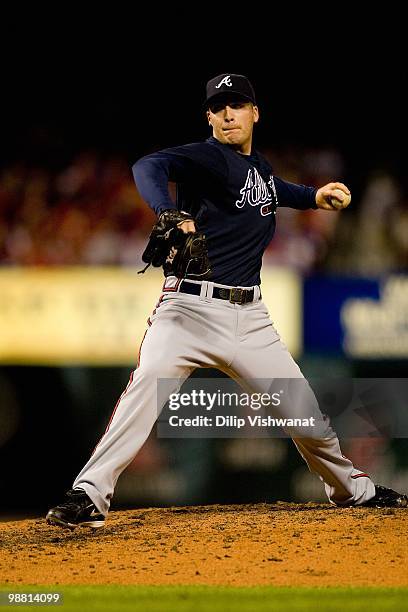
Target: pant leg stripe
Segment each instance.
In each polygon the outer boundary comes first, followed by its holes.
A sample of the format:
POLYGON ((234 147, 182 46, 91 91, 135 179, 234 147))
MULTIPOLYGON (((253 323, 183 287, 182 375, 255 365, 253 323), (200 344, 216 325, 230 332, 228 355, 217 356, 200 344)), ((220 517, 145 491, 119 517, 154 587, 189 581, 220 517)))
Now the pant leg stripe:
POLYGON ((125 389, 122 393, 117 402, 114 408, 104 433, 99 440, 96 445, 92 453, 93 454, 101 442, 103 438, 108 431, 110 427, 112 421, 120 402, 125 395, 128 390, 131 383, 132 383, 133 379, 134 372, 132 370, 129 380, 125 389))

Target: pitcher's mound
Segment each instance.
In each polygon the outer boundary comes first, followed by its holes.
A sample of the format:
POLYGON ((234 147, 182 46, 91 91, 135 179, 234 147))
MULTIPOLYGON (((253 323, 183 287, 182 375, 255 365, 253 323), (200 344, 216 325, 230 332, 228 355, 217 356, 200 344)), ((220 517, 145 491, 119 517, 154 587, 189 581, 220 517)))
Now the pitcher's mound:
POLYGON ((44 518, 0 524, 1 541, 0 564, 1 582, 31 584, 194 584, 249 586, 255 585, 332 586, 408 586, 407 511, 402 509, 335 508, 327 504, 300 504, 280 502, 273 504, 230 505, 160 508, 110 512, 104 529, 79 528, 71 531, 47 525, 44 518))

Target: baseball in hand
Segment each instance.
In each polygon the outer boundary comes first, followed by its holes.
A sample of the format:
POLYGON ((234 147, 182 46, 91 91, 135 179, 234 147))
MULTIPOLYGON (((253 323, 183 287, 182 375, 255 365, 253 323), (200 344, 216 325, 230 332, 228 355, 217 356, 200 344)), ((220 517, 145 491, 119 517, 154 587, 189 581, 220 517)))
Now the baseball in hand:
POLYGON ((337 209, 342 209, 347 207, 350 203, 351 199, 351 195, 347 194, 343 191, 339 189, 335 189, 334 194, 330 197, 330 201, 331 205, 337 209))

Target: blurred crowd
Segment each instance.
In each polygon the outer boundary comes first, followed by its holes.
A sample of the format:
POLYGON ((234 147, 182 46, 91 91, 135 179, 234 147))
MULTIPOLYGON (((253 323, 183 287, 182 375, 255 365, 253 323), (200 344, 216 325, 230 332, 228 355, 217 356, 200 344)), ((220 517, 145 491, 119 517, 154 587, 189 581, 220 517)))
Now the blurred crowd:
POLYGON ((140 263, 141 240, 145 240, 155 216, 141 200, 136 190, 128 164, 121 158, 100 159, 95 153, 81 153, 69 165, 58 172, 16 165, 3 169, 0 181, 0 262, 4 265, 50 266, 59 265, 132 265, 140 263))
MULTIPOLYGON (((140 266, 142 253, 155 216, 137 192, 128 160, 118 157, 103 157, 94 152, 83 152, 58 171, 29 167, 22 163, 4 167, 0 175, 0 264, 4 266, 108 265, 140 266)), ((353 199, 351 208, 342 213, 280 209, 277 218, 277 232, 265 255, 265 263, 289 266, 303 273, 321 270, 344 274, 374 275, 406 268, 408 263, 408 206, 394 177, 383 172, 367 177, 365 189, 357 203, 353 199)), ((264 152, 272 164, 276 175, 297 183, 320 186, 332 180, 345 180, 346 170, 344 161, 338 151, 327 149, 292 149, 264 152)))

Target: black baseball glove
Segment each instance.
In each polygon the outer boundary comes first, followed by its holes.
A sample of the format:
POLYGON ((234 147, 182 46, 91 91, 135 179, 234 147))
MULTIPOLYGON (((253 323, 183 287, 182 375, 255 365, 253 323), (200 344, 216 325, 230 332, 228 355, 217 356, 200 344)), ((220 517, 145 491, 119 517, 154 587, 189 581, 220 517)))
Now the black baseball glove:
POLYGON ((142 255, 142 260, 149 265, 139 272, 143 273, 150 265, 157 267, 162 266, 166 277, 172 275, 182 278, 187 276, 202 279, 209 278, 211 272, 204 233, 196 232, 183 232, 178 225, 187 220, 194 220, 192 216, 187 213, 173 209, 169 209, 162 212, 152 230, 145 250, 142 255))

